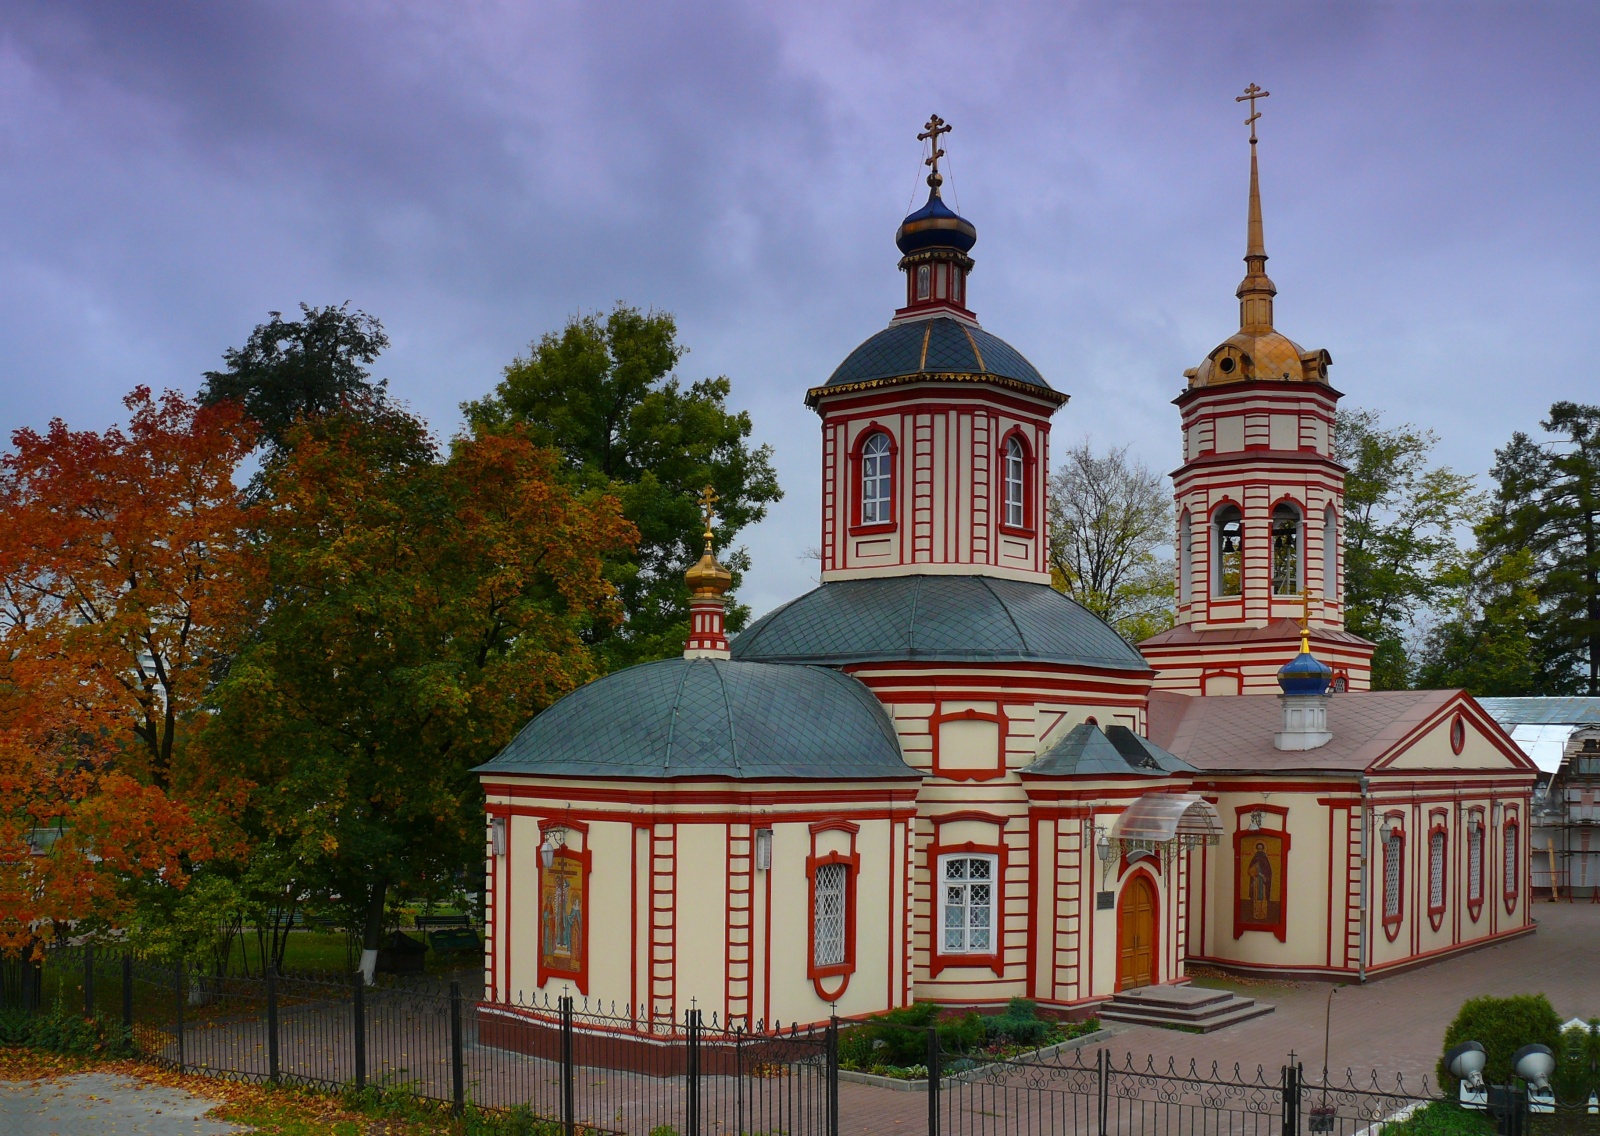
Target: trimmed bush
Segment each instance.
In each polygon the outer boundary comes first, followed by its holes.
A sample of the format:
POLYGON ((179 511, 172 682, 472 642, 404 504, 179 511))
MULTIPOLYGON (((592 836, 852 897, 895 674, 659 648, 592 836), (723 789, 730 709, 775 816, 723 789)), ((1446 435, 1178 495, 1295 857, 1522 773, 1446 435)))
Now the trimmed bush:
POLYGON ((1051 1034, 1054 1023, 1038 1018, 1036 1004, 1027 999, 1018 997, 1010 1000, 1004 1014, 994 1018, 986 1019, 987 1041, 1039 1047, 1051 1034))
POLYGON ((1600 1092, 1600 1020, 1595 1020, 1585 1027, 1575 1026, 1562 1031, 1560 1047, 1553 1049, 1558 1057, 1557 1071, 1552 1079, 1552 1086, 1559 1102, 1576 1105, 1586 1102, 1591 1093, 1600 1092))
POLYGON ((1466 1001, 1445 1033, 1437 1068, 1439 1083, 1452 1095, 1458 1091, 1459 1079, 1449 1075, 1441 1054, 1463 1041, 1474 1040, 1483 1045, 1487 1058, 1484 1079, 1488 1084, 1508 1084, 1513 1076, 1511 1059, 1516 1050, 1527 1044, 1545 1044, 1554 1053, 1562 1052, 1561 1020, 1546 997, 1542 994, 1505 997, 1484 996, 1466 1001))

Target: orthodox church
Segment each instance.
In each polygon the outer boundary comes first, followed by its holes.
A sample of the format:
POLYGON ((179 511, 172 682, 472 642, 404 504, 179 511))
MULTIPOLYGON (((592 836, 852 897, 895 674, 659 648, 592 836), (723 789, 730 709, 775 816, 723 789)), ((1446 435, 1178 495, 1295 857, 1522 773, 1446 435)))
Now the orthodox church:
POLYGON ((1370 692, 1371 644, 1343 629, 1343 470, 1332 457, 1334 403, 1327 351, 1303 349, 1274 328, 1252 112, 1246 274, 1238 290, 1241 326, 1187 373, 1179 396, 1183 461, 1176 471, 1177 625, 1136 648, 1050 584, 1046 501, 1050 427, 1067 398, 1011 345, 983 328, 969 302, 976 228, 941 199, 942 120, 930 119, 929 197, 896 231, 905 303, 803 400, 821 422, 821 584, 728 638, 722 620, 730 576, 713 555, 709 495, 705 555, 688 571, 693 626, 683 655, 598 678, 539 715, 479 774, 487 798, 486 1013, 512 1015, 533 995, 572 992, 629 1008, 641 1031, 671 1027, 691 1004, 733 1026, 865 1015, 923 999, 967 1006, 1023 996, 1060 1011, 1085 1009, 1132 988, 1184 982, 1188 963, 1358 981, 1530 931, 1527 830, 1535 767, 1464 691, 1370 692))

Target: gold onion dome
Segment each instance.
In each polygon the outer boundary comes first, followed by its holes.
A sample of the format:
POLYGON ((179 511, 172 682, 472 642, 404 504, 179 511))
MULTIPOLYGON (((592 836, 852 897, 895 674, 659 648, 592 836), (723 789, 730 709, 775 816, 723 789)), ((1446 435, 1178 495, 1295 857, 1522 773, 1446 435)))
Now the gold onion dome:
POLYGON ((1250 127, 1250 179, 1246 262, 1247 272, 1236 292, 1240 305, 1240 330, 1213 350, 1199 366, 1184 373, 1192 388, 1253 380, 1316 382, 1326 383, 1331 357, 1326 350, 1306 350, 1273 328, 1273 300, 1277 291, 1266 271, 1255 127, 1260 114, 1255 111, 1255 100, 1270 94, 1253 84, 1236 101, 1251 101, 1251 115, 1246 121, 1250 127))
POLYGON ((711 486, 707 486, 698 497, 703 511, 704 529, 703 535, 704 547, 702 557, 684 575, 692 594, 700 596, 720 596, 730 589, 732 582, 732 573, 716 561, 713 549, 713 507, 719 498, 711 486))

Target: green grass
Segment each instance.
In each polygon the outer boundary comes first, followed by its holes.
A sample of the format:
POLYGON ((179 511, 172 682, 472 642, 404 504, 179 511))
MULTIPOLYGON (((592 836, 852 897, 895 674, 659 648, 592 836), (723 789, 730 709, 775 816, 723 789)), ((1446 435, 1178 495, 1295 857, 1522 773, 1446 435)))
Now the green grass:
POLYGON ((1496 1128, 1486 1112, 1465 1109, 1455 1102, 1446 1100, 1432 1102, 1414 1112, 1404 1120, 1383 1125, 1380 1136, 1491 1136, 1496 1128))

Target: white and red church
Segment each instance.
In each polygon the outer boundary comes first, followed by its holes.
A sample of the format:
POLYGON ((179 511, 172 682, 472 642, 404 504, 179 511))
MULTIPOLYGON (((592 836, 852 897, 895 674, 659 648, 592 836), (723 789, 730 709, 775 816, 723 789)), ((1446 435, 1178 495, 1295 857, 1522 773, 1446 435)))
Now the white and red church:
POLYGON ((982 328, 968 302, 976 229, 942 201, 936 118, 929 199, 898 227, 905 304, 804 398, 822 423, 821 585, 760 618, 730 642, 721 623, 729 577, 711 550, 688 573, 695 622, 683 657, 633 667, 587 684, 536 718, 479 774, 487 799, 486 999, 489 1006, 567 990, 629 1006, 643 1028, 676 1023, 691 1003, 731 1025, 863 1015, 920 1000, 979 1005, 1022 996, 1062 1011, 1090 1007, 1130 988, 1183 982, 1190 963, 1359 981, 1530 931, 1527 838, 1534 765, 1464 691, 1370 692, 1370 644, 1343 629, 1343 470, 1331 457, 1335 400, 1326 351, 1305 351, 1275 330, 1253 137, 1241 327, 1189 373, 1181 396, 1183 462, 1174 476, 1179 584, 1176 627, 1136 648, 1050 584, 1046 501, 1051 421, 1067 400, 1016 349, 982 328))

